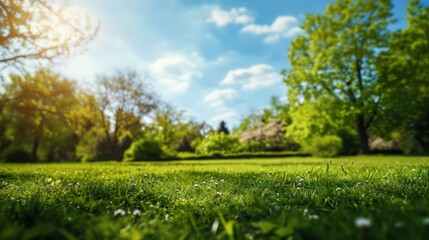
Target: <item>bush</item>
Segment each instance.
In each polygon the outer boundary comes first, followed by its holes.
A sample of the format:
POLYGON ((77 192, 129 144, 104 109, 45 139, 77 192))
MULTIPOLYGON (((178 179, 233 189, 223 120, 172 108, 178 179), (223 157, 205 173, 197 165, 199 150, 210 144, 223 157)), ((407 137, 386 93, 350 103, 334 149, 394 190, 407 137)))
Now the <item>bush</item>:
POLYGON ((217 133, 219 132, 214 132, 209 135, 209 136, 202 140, 202 141, 197 147, 196 151, 200 154, 224 153, 229 153, 236 152, 240 151, 240 144, 238 140, 238 139, 231 137, 233 136, 228 135, 223 132, 217 133))
POLYGON ((142 139, 135 142, 125 151, 124 156, 124 161, 131 161, 152 160, 160 160, 165 154, 161 143, 155 140, 146 139, 142 139))
POLYGON ((30 152, 28 150, 21 146, 11 146, 9 147, 3 151, 2 157, 6 160, 6 162, 20 163, 21 162, 31 162, 32 160, 30 152))
POLYGON ((339 153, 342 148, 342 140, 340 137, 331 135, 326 135, 328 136, 319 137, 315 137, 310 140, 310 144, 307 146, 307 150, 314 156, 321 157, 336 157, 339 153))

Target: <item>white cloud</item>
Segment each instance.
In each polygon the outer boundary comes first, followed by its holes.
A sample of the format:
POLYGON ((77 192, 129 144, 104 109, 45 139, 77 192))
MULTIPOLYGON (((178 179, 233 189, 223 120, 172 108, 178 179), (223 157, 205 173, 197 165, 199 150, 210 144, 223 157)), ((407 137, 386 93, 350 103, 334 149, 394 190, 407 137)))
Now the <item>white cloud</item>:
POLYGON ((221 82, 222 85, 240 84, 244 90, 253 90, 255 89, 269 87, 279 82, 282 80, 282 76, 273 69, 272 66, 264 64, 258 64, 245 68, 241 68, 233 70, 228 72, 226 76, 221 82))
POLYGON ((227 122, 227 125, 229 128, 233 126, 238 123, 241 117, 239 113, 236 110, 232 109, 225 109, 224 111, 209 119, 208 123, 213 126, 217 127, 219 123, 219 122, 223 120, 227 122))
POLYGON ((210 22, 214 22, 218 27, 222 27, 227 25, 230 24, 246 24, 250 23, 254 21, 254 18, 249 15, 247 9, 243 7, 237 8, 231 8, 229 11, 221 9, 219 6, 209 6, 209 9, 211 9, 210 14, 210 18, 207 20, 210 22))
POLYGON ((245 26, 240 30, 243 32, 250 33, 256 35, 267 35, 263 40, 267 43, 277 42, 280 38, 286 38, 294 36, 303 31, 298 25, 298 19, 292 16, 278 16, 271 25, 260 25, 252 23, 245 26))
POLYGON ((237 92, 233 89, 228 88, 230 89, 216 89, 211 92, 204 97, 203 102, 209 105, 210 107, 220 109, 224 108, 225 104, 225 100, 229 100, 233 99, 237 96, 237 92))
POLYGON ((204 63, 204 59, 197 53, 193 53, 189 56, 185 56, 180 54, 169 54, 163 57, 158 59, 154 62, 150 64, 148 73, 150 78, 154 80, 163 92, 174 93, 180 93, 185 92, 188 88, 192 80, 196 78, 200 78, 202 75, 200 69, 204 63))

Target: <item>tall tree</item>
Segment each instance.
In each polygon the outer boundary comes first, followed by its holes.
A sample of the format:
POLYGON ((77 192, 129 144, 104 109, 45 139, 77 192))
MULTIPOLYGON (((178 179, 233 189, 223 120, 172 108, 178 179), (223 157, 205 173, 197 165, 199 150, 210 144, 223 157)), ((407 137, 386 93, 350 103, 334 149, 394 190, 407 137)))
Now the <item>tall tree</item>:
POLYGON ((72 49, 81 46, 94 38, 98 30, 98 25, 93 26, 87 16, 60 2, 47 0, 0 0, 0 70, 11 65, 16 66, 21 66, 25 61, 32 60, 52 60, 55 58, 68 55, 72 49))
POLYGON ((52 155, 56 148, 64 142, 72 137, 73 133, 67 122, 67 114, 76 104, 76 86, 73 82, 47 70, 40 70, 32 75, 27 74, 23 77, 18 75, 11 75, 9 83, 5 86, 7 95, 14 98, 16 100, 6 106, 5 117, 9 118, 9 130, 13 136, 13 144, 24 145, 30 145, 32 159, 37 162, 39 151, 42 145, 47 155, 52 155))
POLYGON ((157 108, 158 102, 157 98, 153 93, 149 91, 148 87, 140 76, 134 71, 129 70, 125 71, 118 71, 112 75, 102 75, 97 78, 96 94, 99 104, 100 114, 107 144, 109 149, 110 154, 114 155, 118 154, 118 146, 120 137, 124 135, 129 129, 141 129, 143 125, 142 119, 157 108))
POLYGON ((303 24, 304 34, 299 36, 292 42, 292 46, 289 52, 289 60, 291 64, 291 71, 284 72, 285 81, 289 88, 289 98, 292 104, 298 105, 304 101, 311 102, 327 96, 334 99, 333 108, 342 108, 348 116, 354 119, 360 142, 359 154, 369 154, 368 131, 380 110, 380 101, 384 93, 388 90, 389 86, 385 85, 376 72, 376 61, 381 52, 389 46, 390 33, 387 26, 394 21, 391 13, 392 5, 389 0, 372 1, 364 0, 337 0, 328 5, 325 13, 318 15, 307 15, 303 24))
MULTIPOLYGON (((380 120, 384 122, 379 129, 383 132, 379 133, 385 135, 392 132, 400 133, 402 139, 407 139, 412 146, 415 139, 420 146, 418 147, 428 151, 429 147, 429 141, 428 137, 424 137, 429 130, 426 126, 428 126, 429 100, 429 6, 423 6, 419 0, 413 0, 408 3, 407 14, 407 27, 396 31, 392 36, 392 42, 388 50, 381 54, 377 62, 377 67, 378 73, 382 79, 385 79, 385 85, 389 86, 389 91, 385 91, 383 98, 383 105, 384 107, 383 116, 380 120)), ((401 142, 401 139, 394 139, 397 141, 401 142)))
POLYGON ((217 131, 218 133, 222 133, 222 132, 226 134, 227 136, 230 132, 226 125, 226 122, 222 120, 219 124, 217 131))

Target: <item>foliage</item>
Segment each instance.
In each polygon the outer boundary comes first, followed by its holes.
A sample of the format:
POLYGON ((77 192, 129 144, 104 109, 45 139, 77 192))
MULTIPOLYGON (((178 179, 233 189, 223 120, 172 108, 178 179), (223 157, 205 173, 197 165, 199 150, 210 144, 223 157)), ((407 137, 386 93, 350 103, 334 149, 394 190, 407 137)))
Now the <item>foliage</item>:
POLYGON ((129 132, 136 133, 140 132, 143 126, 142 118, 151 113, 158 105, 158 100, 154 93, 149 91, 148 87, 136 72, 131 70, 119 71, 112 75, 102 75, 98 76, 97 81, 96 98, 99 105, 99 113, 101 118, 102 128, 104 129, 107 150, 112 156, 119 155, 123 155, 119 148, 119 139, 129 132))
POLYGON ((307 239, 425 239, 428 234, 429 197, 428 157, 381 157, 352 157, 333 159, 304 158, 233 160, 122 163, 112 162, 81 164, 5 164, 1 166, 0 193, 0 239, 147 239, 307 239), (370 223, 365 227, 356 223, 363 218, 370 223))
POLYGON ((336 136, 331 135, 327 135, 325 136, 314 136, 310 141, 307 146, 305 146, 306 150, 310 152, 313 156, 330 158, 328 157, 337 157, 340 152, 342 148, 343 144, 342 139, 336 136))
POLYGON ((376 61, 381 52, 389 47, 390 34, 386 27, 395 20, 391 16, 392 3, 388 0, 374 1, 359 0, 355 1, 349 0, 337 0, 329 4, 325 13, 317 15, 307 15, 303 26, 306 35, 300 35, 293 42, 288 56, 292 67, 290 71, 285 72, 285 81, 289 88, 289 99, 293 105, 306 101, 313 102, 323 98, 330 98, 337 103, 332 107, 339 107, 345 110, 347 114, 354 118, 360 142, 360 154, 369 154, 368 135, 368 130, 377 116, 380 106, 383 93, 388 91, 392 87, 386 84, 383 79, 378 76, 376 70, 376 61))
POLYGON ((230 133, 230 132, 226 125, 226 122, 222 120, 219 124, 217 131, 219 133, 223 133, 227 135, 230 133))
POLYGON ((1 153, 1 157, 7 162, 19 163, 28 162, 32 162, 32 158, 30 153, 25 147, 21 146, 14 146, 12 145, 7 148, 1 153))
MULTIPOLYGON (((23 76, 15 75, 11 75, 9 80, 5 86, 6 91, 5 98, 9 100, 0 114, 9 119, 6 126, 8 130, 9 139, 12 139, 15 145, 27 145, 31 150, 32 160, 37 161, 41 153, 45 151, 45 158, 53 157, 56 153, 61 152, 60 148, 69 145, 74 146, 75 136, 72 129, 67 120, 67 114, 77 104, 75 83, 57 74, 45 69, 41 69, 33 74, 27 74, 23 76)), ((73 152, 74 148, 69 150, 73 152)))
POLYGON ((93 26, 90 21, 89 17, 66 5, 59 2, 54 2, 47 0, 0 0, 0 67, 3 68, 10 65, 21 66, 28 60, 52 60, 55 58, 69 55, 72 49, 82 46, 92 40, 96 35, 98 30, 98 26, 93 26))
POLYGON ((163 157, 164 153, 161 142, 154 140, 146 139, 142 139, 133 143, 130 147, 130 148, 125 151, 124 156, 124 161, 131 161, 152 160, 159 160, 163 157))
POLYGON ((0 59, 0 63, 7 64, 22 64, 24 60, 50 60, 60 56, 68 55, 72 49, 80 46, 92 40, 95 36, 99 26, 93 27, 88 17, 72 10, 72 8, 65 5, 56 4, 43 0, 28 0, 24 1, 2 0, 0 3, 0 23, 2 35, 0 39, 0 46, 3 50, 0 59))
POLYGON ((240 147, 240 144, 238 140, 232 136, 224 133, 225 132, 212 132, 209 136, 203 139, 196 149, 197 153, 205 154, 218 153, 230 153, 239 151, 240 147))

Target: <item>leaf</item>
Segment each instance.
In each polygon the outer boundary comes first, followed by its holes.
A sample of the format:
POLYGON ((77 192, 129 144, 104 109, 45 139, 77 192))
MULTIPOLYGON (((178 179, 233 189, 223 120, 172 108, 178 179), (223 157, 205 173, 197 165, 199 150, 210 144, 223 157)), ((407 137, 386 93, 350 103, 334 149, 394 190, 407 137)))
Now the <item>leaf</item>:
POLYGON ((252 225, 253 226, 259 229, 260 229, 263 234, 267 234, 271 232, 276 228, 277 228, 277 224, 272 223, 267 221, 261 221, 257 222, 253 222, 252 225))

